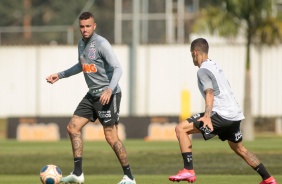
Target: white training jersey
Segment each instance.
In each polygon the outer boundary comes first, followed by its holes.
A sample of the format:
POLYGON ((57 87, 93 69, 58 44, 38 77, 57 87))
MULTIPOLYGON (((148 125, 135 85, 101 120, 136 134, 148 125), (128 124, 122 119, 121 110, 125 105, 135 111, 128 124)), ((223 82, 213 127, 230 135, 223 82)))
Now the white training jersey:
POLYGON ((216 63, 209 59, 207 59, 207 60, 203 62, 197 73, 198 82, 198 86, 201 93, 204 98, 205 98, 205 93, 204 91, 208 89, 213 89, 214 91, 214 99, 212 111, 216 112, 218 114, 225 119, 233 121, 238 121, 244 119, 244 116, 240 107, 235 98, 230 85, 226 77, 225 76, 223 71, 216 63))

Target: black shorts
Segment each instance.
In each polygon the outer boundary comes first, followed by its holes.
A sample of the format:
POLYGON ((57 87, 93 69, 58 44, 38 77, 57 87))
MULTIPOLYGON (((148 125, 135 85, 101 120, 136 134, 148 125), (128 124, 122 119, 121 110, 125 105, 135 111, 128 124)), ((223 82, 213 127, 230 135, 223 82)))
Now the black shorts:
POLYGON ((93 122, 98 118, 100 122, 103 126, 109 126, 114 124, 118 124, 119 120, 119 113, 121 97, 121 93, 113 94, 110 99, 109 103, 105 105, 102 105, 99 101, 100 97, 93 97, 91 94, 87 93, 81 101, 77 107, 74 113, 74 115, 75 115, 86 118, 93 122))
POLYGON ((233 121, 227 120, 223 118, 219 115, 213 111, 213 116, 212 114, 211 119, 214 130, 211 132, 206 131, 207 129, 203 126, 203 122, 201 121, 197 121, 200 117, 204 116, 204 113, 201 113, 194 115, 187 119, 189 123, 193 122, 196 128, 198 128, 201 132, 205 140, 211 139, 213 137, 217 135, 223 141, 227 140, 231 141, 235 143, 243 141, 242 140, 242 134, 240 130, 240 125, 241 121, 233 121))

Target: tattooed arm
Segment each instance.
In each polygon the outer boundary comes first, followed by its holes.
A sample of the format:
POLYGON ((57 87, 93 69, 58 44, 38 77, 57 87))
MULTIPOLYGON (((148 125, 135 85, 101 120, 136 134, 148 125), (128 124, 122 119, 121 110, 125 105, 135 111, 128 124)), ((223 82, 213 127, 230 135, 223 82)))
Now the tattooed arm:
POLYGON ((213 89, 207 89, 205 92, 205 115, 203 115, 207 118, 210 118, 212 111, 214 96, 214 94, 213 89))
POLYGON ((198 120, 199 121, 203 121, 204 125, 202 126, 204 127, 208 126, 211 130, 212 132, 213 130, 213 126, 211 122, 211 118, 210 118, 211 116, 213 104, 214 98, 214 93, 213 89, 209 89, 211 88, 205 90, 205 113, 203 117, 198 120))

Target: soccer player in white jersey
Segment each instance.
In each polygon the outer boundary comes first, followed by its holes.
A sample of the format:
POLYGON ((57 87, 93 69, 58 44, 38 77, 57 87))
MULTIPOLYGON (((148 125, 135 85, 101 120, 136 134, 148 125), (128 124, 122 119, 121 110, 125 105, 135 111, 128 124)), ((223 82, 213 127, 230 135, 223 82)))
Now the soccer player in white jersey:
POLYGON ((126 150, 118 135, 119 112, 121 96, 121 90, 118 84, 122 71, 120 64, 117 59, 110 44, 106 39, 95 33, 96 25, 93 14, 84 11, 79 18, 79 24, 82 37, 78 44, 78 63, 72 67, 64 71, 50 75, 45 79, 52 84, 63 78, 68 77, 83 72, 85 80, 89 89, 87 93, 78 105, 67 127, 68 134, 69 134, 72 146, 74 161, 74 170, 67 176, 62 178, 61 183, 84 183, 84 176, 82 170, 83 142, 81 133, 81 129, 89 122, 93 122, 98 118, 103 127, 105 138, 114 151, 123 169, 124 175, 122 180, 117 184, 136 184, 134 177, 132 175, 128 161, 126 150))
POLYGON ((194 65, 199 67, 197 74, 198 82, 198 86, 201 93, 205 100, 205 112, 194 115, 186 120, 179 123, 175 129, 183 159, 184 167, 178 174, 169 177, 169 180, 174 181, 183 181, 194 182, 196 179, 196 175, 193 168, 192 149, 192 143, 189 137, 190 134, 201 133, 204 139, 208 140, 217 135, 222 141, 227 140, 230 147, 235 153, 245 160, 247 164, 251 166, 262 178, 262 182, 259 184, 277 184, 276 180, 271 176, 263 165, 254 154, 250 152, 243 146, 242 139, 242 134, 240 130, 240 123, 245 118, 234 96, 228 81, 224 75, 223 70, 213 61, 208 58, 208 54, 209 46, 207 41, 201 37, 192 41, 190 49, 194 65))

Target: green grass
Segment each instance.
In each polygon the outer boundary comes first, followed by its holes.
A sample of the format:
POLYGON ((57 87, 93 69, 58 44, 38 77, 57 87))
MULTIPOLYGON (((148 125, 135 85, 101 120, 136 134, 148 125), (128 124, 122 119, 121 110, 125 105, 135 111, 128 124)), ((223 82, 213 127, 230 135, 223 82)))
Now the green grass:
MULTIPOLYGON (((54 164, 60 167, 65 176, 73 169, 72 153, 69 139, 56 142, 19 142, 12 140, 5 141, 0 139, 0 179, 1 183, 10 184, 26 183, 30 184, 39 183, 39 172, 44 165, 49 164, 54 164)), ((209 141, 193 139, 193 152, 194 168, 197 174, 197 183, 220 184, 226 183, 231 184, 236 183, 245 184, 260 183, 260 176, 252 169, 240 158, 229 149, 227 142, 221 142, 219 139, 215 138, 209 141)), ((137 180, 138 184, 159 184, 172 183, 166 178, 170 175, 174 174, 183 167, 182 159, 177 142, 172 141, 156 142, 146 142, 142 140, 128 140, 124 142, 128 153, 129 160, 133 173, 137 180)), ((120 180, 123 173, 118 161, 114 153, 105 141, 100 141, 96 142, 86 142, 84 146, 83 166, 86 182, 90 184, 96 183, 103 184, 116 183, 120 180)), ((282 137, 260 136, 253 142, 245 142, 244 144, 247 148, 258 156, 272 175, 276 177, 278 181, 282 182, 282 173, 281 169, 282 161, 282 137)))
MULTIPOLYGON (((261 181, 258 176, 251 175, 197 175, 197 181, 194 183, 203 184, 257 184, 261 181)), ((18 176, 10 175, 1 176, 1 183, 10 184, 40 184, 39 177, 35 175, 16 175, 18 176)), ((118 182, 122 177, 118 175, 85 175, 85 184, 114 184, 118 182)), ((167 179, 167 175, 136 175, 136 180, 137 184, 174 184, 167 179)), ((282 181, 282 176, 276 176, 277 181, 282 181)), ((180 182, 183 184, 188 182, 180 182)), ((179 182, 174 182, 176 184, 179 182)))

